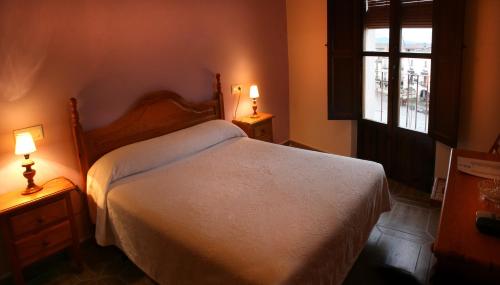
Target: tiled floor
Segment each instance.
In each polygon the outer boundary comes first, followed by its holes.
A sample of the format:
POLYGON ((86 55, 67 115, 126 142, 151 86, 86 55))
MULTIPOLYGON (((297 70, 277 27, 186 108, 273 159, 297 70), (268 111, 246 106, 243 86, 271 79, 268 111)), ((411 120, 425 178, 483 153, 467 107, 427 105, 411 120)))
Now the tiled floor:
MULTIPOLYGON (((427 284, 433 259, 430 248, 435 236, 439 217, 439 208, 430 205, 428 195, 411 189, 391 181, 390 186, 394 204, 393 211, 383 214, 372 232, 367 244, 343 285, 374 284, 427 284)), ((102 248, 91 242, 83 244, 82 252, 84 256, 84 270, 78 274, 73 270, 64 253, 55 256, 26 270, 25 274, 28 284, 155 284, 144 273, 128 260, 126 256, 117 249, 112 247, 102 248)), ((1 284, 11 284, 5 280, 1 284)))
POLYGON ((86 242, 82 247, 82 253, 84 261, 83 271, 79 272, 69 263, 69 257, 62 253, 29 268, 25 272, 25 276, 28 284, 36 285, 47 284, 54 285, 59 284, 70 285, 74 284, 83 285, 91 284, 102 285, 128 284, 147 285, 157 284, 151 280, 124 255, 121 251, 114 247, 101 247, 92 242, 86 242))
POLYGON ((432 267, 435 261, 431 251, 431 246, 435 238, 440 214, 440 208, 432 205, 427 194, 417 191, 395 182, 391 181, 390 188, 394 203, 391 211, 382 215, 372 232, 368 242, 348 277, 344 285, 363 284, 428 284, 432 267))

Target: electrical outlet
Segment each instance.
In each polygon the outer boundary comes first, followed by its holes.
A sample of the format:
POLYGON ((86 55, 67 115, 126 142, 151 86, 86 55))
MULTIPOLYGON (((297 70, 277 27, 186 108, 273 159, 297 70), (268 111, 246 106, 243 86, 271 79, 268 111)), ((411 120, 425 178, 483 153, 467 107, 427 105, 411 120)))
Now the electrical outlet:
POLYGON ((233 95, 237 95, 241 94, 243 89, 243 85, 241 84, 233 84, 231 87, 231 91, 233 95))
POLYGON ((41 125, 37 125, 35 126, 29 127, 21 129, 15 130, 14 131, 14 136, 18 134, 19 133, 29 132, 32 136, 35 141, 42 140, 44 137, 43 126, 41 125))

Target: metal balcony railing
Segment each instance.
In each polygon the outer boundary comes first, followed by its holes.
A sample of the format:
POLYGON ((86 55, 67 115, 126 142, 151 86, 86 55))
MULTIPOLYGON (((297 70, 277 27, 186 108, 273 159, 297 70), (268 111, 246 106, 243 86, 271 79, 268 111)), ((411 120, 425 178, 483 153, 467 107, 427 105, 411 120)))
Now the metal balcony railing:
POLYGON ((405 128, 427 133, 428 125, 430 91, 430 76, 426 74, 416 74, 409 71, 409 72, 401 74, 399 112, 399 126, 405 128))
MULTIPOLYGON (((410 71, 401 74, 401 78, 399 90, 399 125, 400 127, 417 131, 427 133, 428 125, 430 91, 430 75, 424 74, 415 74, 410 71)), ((375 79, 376 93, 377 98, 380 98, 381 111, 383 106, 385 102, 387 105, 388 87, 388 73, 385 71, 377 71, 375 79)), ((383 121, 383 112, 380 112, 380 121, 383 121)))

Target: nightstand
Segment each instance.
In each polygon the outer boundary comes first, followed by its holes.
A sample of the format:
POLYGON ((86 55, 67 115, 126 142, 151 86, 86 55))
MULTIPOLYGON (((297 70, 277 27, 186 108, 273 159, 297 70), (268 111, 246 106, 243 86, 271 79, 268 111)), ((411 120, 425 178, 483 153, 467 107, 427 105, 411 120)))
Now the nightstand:
POLYGON ((11 263, 13 273, 16 284, 24 284, 22 269, 26 266, 62 250, 69 248, 77 267, 81 267, 81 260, 79 252, 79 245, 78 234, 73 211, 73 206, 71 200, 71 191, 77 191, 77 186, 65 178, 61 177, 49 181, 43 185, 42 191, 29 195, 21 195, 21 190, 0 195, 0 224, 11 263))
POLYGON ((269 142, 273 142, 273 133, 272 120, 274 117, 274 115, 266 113, 258 113, 258 117, 254 118, 250 116, 246 116, 238 118, 232 121, 233 123, 243 129, 247 135, 251 138, 269 142))

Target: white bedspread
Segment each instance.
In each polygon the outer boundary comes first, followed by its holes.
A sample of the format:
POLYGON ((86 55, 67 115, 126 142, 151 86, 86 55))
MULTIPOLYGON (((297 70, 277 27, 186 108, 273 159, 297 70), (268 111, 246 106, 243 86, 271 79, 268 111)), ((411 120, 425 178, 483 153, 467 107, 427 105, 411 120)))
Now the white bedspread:
POLYGON ((115 151, 95 164, 89 172, 88 194, 98 203, 96 239, 100 245, 116 244, 140 267, 155 280, 163 284, 341 284, 363 247, 373 226, 382 212, 389 210, 390 204, 386 178, 382 166, 376 163, 282 146, 249 139, 235 126, 223 121, 214 121, 159 138, 155 143, 141 143, 129 149, 115 151), (180 140, 183 147, 176 147, 180 140))

